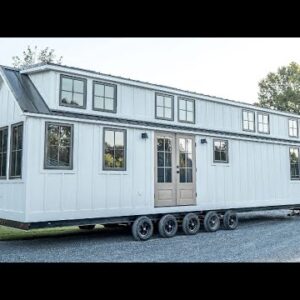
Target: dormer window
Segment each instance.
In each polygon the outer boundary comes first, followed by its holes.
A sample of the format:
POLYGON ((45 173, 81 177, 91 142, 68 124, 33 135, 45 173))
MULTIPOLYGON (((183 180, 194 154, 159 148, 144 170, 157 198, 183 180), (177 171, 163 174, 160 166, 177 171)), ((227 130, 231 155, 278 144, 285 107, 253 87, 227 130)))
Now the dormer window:
POLYGON ((86 80, 81 78, 74 77, 63 75, 61 75, 60 82, 60 104, 61 106, 65 106, 77 108, 86 108, 86 80))

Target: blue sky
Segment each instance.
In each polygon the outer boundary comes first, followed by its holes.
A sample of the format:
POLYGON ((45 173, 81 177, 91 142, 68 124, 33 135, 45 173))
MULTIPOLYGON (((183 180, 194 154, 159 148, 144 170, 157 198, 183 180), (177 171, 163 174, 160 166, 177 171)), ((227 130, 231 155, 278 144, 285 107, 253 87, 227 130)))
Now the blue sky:
POLYGON ((0 65, 12 65, 12 56, 21 54, 27 45, 37 45, 40 49, 48 46, 55 49, 57 54, 63 56, 63 64, 89 69, 101 72, 154 83, 162 84, 197 92, 250 103, 257 101, 258 83, 269 71, 276 71, 279 66, 286 65, 292 61, 300 62, 300 38, 0 38, 0 65))

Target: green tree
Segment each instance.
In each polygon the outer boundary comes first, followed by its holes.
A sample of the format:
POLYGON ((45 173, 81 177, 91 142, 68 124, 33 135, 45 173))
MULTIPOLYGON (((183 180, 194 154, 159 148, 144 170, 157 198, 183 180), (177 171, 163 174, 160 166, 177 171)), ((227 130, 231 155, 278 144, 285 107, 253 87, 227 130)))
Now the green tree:
POLYGON ((20 56, 14 56, 12 57, 13 63, 12 63, 15 68, 22 68, 38 63, 45 62, 61 64, 62 62, 62 58, 64 57, 60 56, 57 60, 56 57, 55 50, 53 49, 49 49, 49 47, 43 48, 45 49, 38 50, 37 46, 35 46, 32 50, 31 46, 27 46, 27 49, 22 52, 23 58, 18 57, 20 56))
POLYGON ((285 111, 295 113, 300 113, 300 65, 295 62, 291 62, 288 66, 279 67, 276 73, 270 72, 264 79, 259 82, 259 91, 258 96, 259 102, 254 104, 261 107, 270 108, 276 110, 285 111))

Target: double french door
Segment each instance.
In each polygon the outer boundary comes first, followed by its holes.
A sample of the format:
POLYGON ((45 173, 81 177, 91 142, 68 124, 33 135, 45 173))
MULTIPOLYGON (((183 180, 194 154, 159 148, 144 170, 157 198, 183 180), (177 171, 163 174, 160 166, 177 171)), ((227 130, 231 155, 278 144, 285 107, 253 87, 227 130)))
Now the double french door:
POLYGON ((196 204, 196 193, 195 178, 196 174, 195 169, 195 141, 193 136, 165 133, 156 133, 155 136, 155 207, 168 206, 193 205, 196 204))

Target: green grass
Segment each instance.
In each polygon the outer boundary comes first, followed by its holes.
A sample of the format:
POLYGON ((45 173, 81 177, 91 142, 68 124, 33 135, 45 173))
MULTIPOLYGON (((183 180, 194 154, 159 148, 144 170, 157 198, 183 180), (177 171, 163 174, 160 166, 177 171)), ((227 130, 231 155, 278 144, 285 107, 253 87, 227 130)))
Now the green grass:
MULTIPOLYGON (((81 234, 94 231, 85 230, 81 230, 76 226, 52 228, 40 229, 34 229, 27 231, 8 227, 4 226, 0 226, 0 241, 11 240, 17 240, 30 239, 46 237, 57 237, 61 236, 81 234)), ((99 225, 95 227, 98 229, 103 226, 99 225)))

